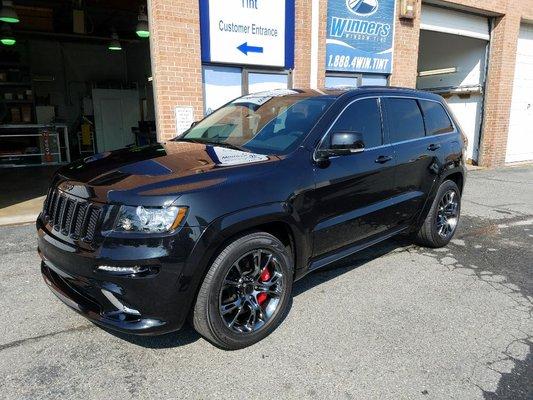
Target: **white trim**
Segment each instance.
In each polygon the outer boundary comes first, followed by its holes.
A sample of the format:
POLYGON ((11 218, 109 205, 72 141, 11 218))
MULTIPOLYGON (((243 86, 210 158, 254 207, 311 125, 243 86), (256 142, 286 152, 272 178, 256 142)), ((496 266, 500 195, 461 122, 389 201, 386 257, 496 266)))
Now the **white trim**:
POLYGON ((315 90, 318 86, 318 58, 319 36, 320 10, 320 4, 319 0, 312 0, 311 5, 311 56, 310 63, 311 61, 310 70, 310 88, 315 90))

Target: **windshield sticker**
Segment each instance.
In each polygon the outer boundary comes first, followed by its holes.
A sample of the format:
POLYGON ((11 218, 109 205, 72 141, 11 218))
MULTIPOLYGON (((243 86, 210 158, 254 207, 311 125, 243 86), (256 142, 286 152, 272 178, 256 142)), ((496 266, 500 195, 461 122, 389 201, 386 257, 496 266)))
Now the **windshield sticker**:
POLYGON ((237 99, 232 104, 254 104, 260 106, 264 104, 274 97, 280 97, 294 94, 298 94, 298 92, 294 90, 286 89, 277 89, 279 90, 265 91, 247 95, 237 99))
POLYGON ((255 162, 265 161, 269 160, 269 156, 253 153, 247 152, 216 146, 207 145, 206 150, 209 155, 216 164, 222 166, 238 165, 243 164, 255 162))

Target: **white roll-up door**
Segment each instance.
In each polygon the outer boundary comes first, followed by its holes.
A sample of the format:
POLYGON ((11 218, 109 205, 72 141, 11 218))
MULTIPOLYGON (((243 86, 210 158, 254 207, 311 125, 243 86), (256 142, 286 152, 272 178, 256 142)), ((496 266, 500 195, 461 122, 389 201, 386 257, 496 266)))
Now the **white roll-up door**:
POLYGON ((460 11, 447 9, 439 7, 427 5, 422 5, 421 24, 421 29, 470 37, 486 40, 490 40, 490 34, 488 21, 486 17, 476 15, 460 11))
POLYGON ((417 78, 417 88, 435 91, 444 95, 449 105, 463 129, 468 139, 467 159, 477 162, 481 129, 482 111, 484 98, 482 89, 485 81, 486 59, 487 46, 490 39, 489 18, 467 12, 422 4, 419 64, 419 72, 425 71, 426 75, 417 78), (455 69, 454 73, 439 74, 426 74, 433 70, 446 69, 455 69))
POLYGON ((517 51, 510 120, 507 145, 506 162, 516 162, 533 160, 533 24, 522 24, 519 35, 517 51))

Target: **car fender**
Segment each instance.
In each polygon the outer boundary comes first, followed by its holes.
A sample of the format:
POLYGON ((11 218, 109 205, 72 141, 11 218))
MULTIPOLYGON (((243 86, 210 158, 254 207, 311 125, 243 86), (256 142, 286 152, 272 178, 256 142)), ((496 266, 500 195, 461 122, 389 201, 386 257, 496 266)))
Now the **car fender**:
POLYGON ((461 163, 455 164, 449 168, 444 169, 439 175, 434 184, 427 198, 416 222, 411 231, 418 231, 424 222, 430 210, 438 190, 443 182, 448 179, 448 177, 454 174, 459 173, 463 176, 463 191, 464 189, 464 184, 466 177, 466 169, 461 163))
POLYGON ((192 305, 201 284, 215 256, 231 238, 243 232, 250 231, 259 226, 271 223, 283 223, 290 229, 290 233, 294 243, 295 255, 295 270, 300 270, 305 266, 310 254, 309 234, 305 234, 305 229, 299 221, 298 216, 293 214, 291 206, 285 202, 275 202, 242 209, 217 218, 205 228, 196 243, 183 268, 178 284, 178 292, 189 292, 187 297, 190 301, 189 310, 192 305))

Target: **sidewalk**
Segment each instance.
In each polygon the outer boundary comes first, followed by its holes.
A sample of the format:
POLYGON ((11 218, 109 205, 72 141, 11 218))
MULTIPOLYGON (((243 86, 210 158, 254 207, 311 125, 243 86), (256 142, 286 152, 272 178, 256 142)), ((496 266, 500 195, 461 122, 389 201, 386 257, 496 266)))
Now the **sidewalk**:
POLYGON ((8 169, 4 169, 0 175, 0 186, 3 190, 0 194, 0 226, 33 222, 35 221, 42 208, 45 196, 53 174, 58 166, 52 167, 18 168, 8 169))

